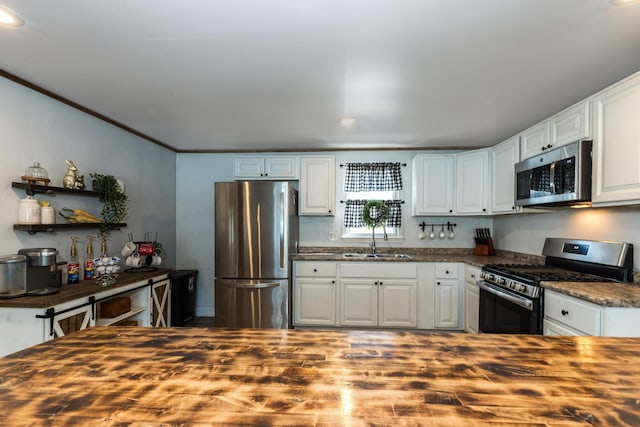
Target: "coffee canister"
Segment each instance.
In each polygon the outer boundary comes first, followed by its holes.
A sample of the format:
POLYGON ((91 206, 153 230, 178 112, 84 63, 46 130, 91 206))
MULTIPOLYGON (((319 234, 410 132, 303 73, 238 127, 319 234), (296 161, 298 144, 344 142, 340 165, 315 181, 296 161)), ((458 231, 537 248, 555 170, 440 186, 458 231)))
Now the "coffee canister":
POLYGON ((45 207, 43 206, 40 213, 41 219, 41 224, 55 224, 55 211, 53 207, 49 206, 45 207))
POLYGON ((26 294, 26 256, 22 255, 4 255, 0 257, 0 298, 9 298, 21 296, 26 294))
POLYGON ((39 202, 31 196, 27 196, 26 198, 20 200, 19 205, 19 213, 18 224, 41 224, 40 210, 41 210, 39 202))

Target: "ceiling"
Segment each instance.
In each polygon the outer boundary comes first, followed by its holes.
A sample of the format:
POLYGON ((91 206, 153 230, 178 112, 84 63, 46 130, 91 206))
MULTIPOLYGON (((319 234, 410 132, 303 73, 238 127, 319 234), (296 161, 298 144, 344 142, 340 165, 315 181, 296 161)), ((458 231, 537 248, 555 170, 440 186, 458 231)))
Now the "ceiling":
POLYGON ((640 4, 614 7, 606 0, 183 0, 179 2, 163 0, 0 0, 25 19, 23 28, 0 28, 0 69, 105 116, 179 151, 265 151, 407 148, 457 148, 491 146, 640 69, 640 4), (344 129, 337 121, 345 115, 358 119, 353 127, 344 129))

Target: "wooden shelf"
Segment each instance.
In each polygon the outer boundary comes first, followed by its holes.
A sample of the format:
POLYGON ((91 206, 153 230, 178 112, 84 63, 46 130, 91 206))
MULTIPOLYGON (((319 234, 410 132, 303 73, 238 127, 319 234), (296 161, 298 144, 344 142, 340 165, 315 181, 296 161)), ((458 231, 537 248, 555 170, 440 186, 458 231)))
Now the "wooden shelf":
POLYGON ((137 314, 145 311, 148 307, 132 307, 131 310, 116 317, 112 318, 98 318, 96 321, 96 326, 107 326, 115 324, 121 321, 132 317, 137 314))
MULTIPOLYGON (((98 229, 102 225, 99 223, 70 223, 66 224, 13 224, 13 230, 24 231, 33 234, 40 232, 47 232, 52 233, 58 230, 90 229, 98 229)), ((127 224, 125 223, 114 224, 113 229, 119 229, 127 226, 127 224)))
POLYGON ((79 195, 87 196, 92 197, 98 197, 98 193, 93 191, 85 190, 70 189, 62 187, 48 186, 37 184, 17 182, 12 182, 12 188, 21 189, 26 191, 28 195, 41 194, 55 195, 57 193, 61 193, 79 195))

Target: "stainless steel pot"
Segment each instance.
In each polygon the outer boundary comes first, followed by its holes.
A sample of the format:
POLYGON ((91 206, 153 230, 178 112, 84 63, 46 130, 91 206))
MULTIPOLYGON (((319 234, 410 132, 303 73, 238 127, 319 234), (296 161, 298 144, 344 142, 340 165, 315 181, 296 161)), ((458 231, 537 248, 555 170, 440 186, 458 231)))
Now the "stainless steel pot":
POLYGON ((18 250, 18 254, 27 256, 28 265, 32 267, 55 266, 56 264, 58 251, 54 248, 27 248, 18 250))
POLYGON ((0 298, 11 298, 25 295, 26 291, 26 256, 22 255, 5 255, 0 257, 0 298))

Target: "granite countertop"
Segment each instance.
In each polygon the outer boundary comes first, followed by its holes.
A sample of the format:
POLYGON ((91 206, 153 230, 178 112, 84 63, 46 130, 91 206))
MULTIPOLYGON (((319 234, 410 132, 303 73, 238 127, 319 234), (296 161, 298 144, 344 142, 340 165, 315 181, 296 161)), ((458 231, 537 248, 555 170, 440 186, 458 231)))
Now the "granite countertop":
POLYGON ((224 425, 316 426, 365 425, 640 425, 640 408, 637 385, 640 381, 640 338, 577 337, 376 331, 348 331, 111 327, 97 327, 77 332, 0 358, 0 412, 5 425, 20 426, 47 425, 182 425, 197 426, 224 425))
POLYGON ((600 282, 541 282, 541 286, 546 289, 556 291, 586 301, 605 307, 617 307, 640 308, 640 284, 636 283, 600 282))
POLYGON ((0 308, 47 308, 80 298, 87 297, 94 294, 140 281, 147 280, 152 278, 169 274, 173 270, 169 269, 159 269, 154 271, 140 272, 124 272, 120 274, 115 284, 103 287, 90 280, 84 281, 80 281, 80 283, 71 285, 62 285, 61 290, 57 293, 49 295, 35 296, 25 296, 14 298, 4 299, 0 299, 0 308))
POLYGON ((300 252, 293 257, 293 261, 329 261, 352 262, 461 262, 481 267, 487 264, 498 263, 531 262, 532 257, 535 262, 539 262, 540 257, 503 252, 495 256, 479 256, 473 254, 473 249, 465 248, 386 248, 378 250, 379 254, 392 256, 374 257, 351 256, 347 254, 370 254, 370 248, 328 247, 320 247, 318 248, 301 248, 300 252), (410 256, 405 258, 399 258, 392 255, 405 254, 410 256))

